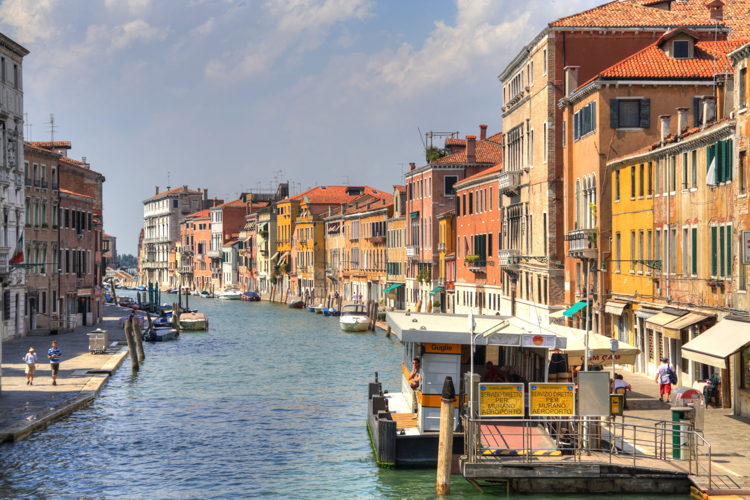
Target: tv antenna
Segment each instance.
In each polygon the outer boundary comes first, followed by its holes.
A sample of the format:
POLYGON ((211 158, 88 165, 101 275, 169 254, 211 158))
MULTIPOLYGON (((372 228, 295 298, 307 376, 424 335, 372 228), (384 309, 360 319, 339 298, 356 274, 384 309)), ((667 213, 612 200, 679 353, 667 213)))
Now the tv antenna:
POLYGON ((423 140, 423 144, 425 144, 425 149, 434 147, 433 140, 435 138, 458 138, 459 134, 459 131, 451 132, 433 131, 429 131, 425 133, 426 144, 423 140))
POLYGON ((54 143, 54 137, 55 131, 57 127, 55 123, 54 113, 50 113, 50 121, 48 122, 50 134, 50 141, 54 143))

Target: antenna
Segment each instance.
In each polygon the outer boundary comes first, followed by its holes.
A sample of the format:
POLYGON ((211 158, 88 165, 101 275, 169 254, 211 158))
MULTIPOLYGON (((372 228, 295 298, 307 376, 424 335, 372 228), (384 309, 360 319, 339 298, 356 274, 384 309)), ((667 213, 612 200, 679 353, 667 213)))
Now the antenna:
POLYGON ((56 128, 54 114, 50 113, 50 121, 48 122, 50 134, 50 141, 54 143, 54 136, 56 128))
POLYGON ((167 186, 171 186, 170 171, 168 171, 167 174, 167 186))

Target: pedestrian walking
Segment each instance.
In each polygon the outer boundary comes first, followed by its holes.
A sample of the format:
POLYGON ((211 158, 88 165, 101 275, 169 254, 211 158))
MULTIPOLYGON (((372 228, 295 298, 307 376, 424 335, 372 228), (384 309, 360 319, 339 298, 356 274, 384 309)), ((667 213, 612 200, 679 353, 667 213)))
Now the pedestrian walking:
POLYGON ((60 362, 62 357, 62 353, 58 347, 57 341, 52 341, 50 349, 48 351, 48 357, 50 364, 52 381, 52 385, 57 385, 56 381, 58 375, 60 362))
POLYGON ((662 357, 661 362, 657 369, 656 377, 656 381, 660 386, 660 396, 659 400, 663 402, 666 400, 668 401, 671 394, 671 386, 677 383, 675 372, 667 357, 662 357))
POLYGON ((38 362, 38 358, 34 348, 30 347, 28 351, 23 358, 24 363, 26 364, 25 371, 26 376, 27 380, 27 385, 33 385, 33 380, 35 375, 36 367, 36 363, 38 362))

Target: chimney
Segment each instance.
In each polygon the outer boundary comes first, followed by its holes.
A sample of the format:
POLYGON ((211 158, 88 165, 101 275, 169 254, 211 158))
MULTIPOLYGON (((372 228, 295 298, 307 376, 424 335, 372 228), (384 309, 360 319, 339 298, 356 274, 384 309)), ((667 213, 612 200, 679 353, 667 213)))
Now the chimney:
POLYGON ((578 72, 579 66, 567 66, 564 68, 565 94, 566 96, 570 96, 574 90, 578 87, 578 72))
POLYGON ((659 115, 660 123, 660 140, 663 145, 670 133, 670 115, 659 115))
POLYGON ((715 0, 705 5, 709 10, 709 15, 712 20, 719 21, 723 19, 723 11, 724 3, 720 0, 715 0))
POLYGON ((183 185, 183 191, 186 192, 188 191, 188 187, 187 185, 183 185))
POLYGON ((416 166, 417 165, 413 162, 410 162, 409 165, 409 171, 411 171, 415 170, 416 166))
POLYGON ((205 188, 203 190, 203 199, 206 200, 208 199, 208 190, 209 189, 205 188))
POLYGON ((487 134, 487 128, 488 126, 486 124, 482 124, 478 127, 480 127, 480 140, 486 140, 487 134))
POLYGON ((716 116, 716 105, 714 96, 703 96, 703 127, 714 121, 716 116))
POLYGON ((684 134, 688 127, 688 108, 684 107, 679 107, 681 108, 676 108, 678 120, 677 125, 677 135, 681 135, 684 134))
POLYGON ((155 195, 158 195, 159 193, 159 186, 155 186, 155 195))
POLYGON ((470 135, 466 137, 466 143, 467 163, 476 163, 476 136, 470 135))

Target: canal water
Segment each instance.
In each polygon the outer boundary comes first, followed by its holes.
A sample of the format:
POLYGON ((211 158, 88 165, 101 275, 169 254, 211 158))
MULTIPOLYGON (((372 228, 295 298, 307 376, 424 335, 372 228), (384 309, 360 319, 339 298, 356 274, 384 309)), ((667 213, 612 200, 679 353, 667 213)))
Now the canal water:
MULTIPOLYGON (((147 359, 139 374, 132 377, 127 363, 116 373, 94 403, 21 442, 0 446, 0 498, 386 498, 409 499, 434 498, 434 471, 382 470, 375 465, 365 426, 367 384, 377 370, 385 388, 399 388, 401 350, 397 340, 385 338, 383 333, 346 334, 339 330, 336 319, 271 304, 192 298, 190 305, 209 315, 211 327, 208 333, 183 333, 178 341, 146 345, 147 359)), ((459 476, 454 476, 451 498, 490 498, 494 495, 481 495, 459 476)), ((554 495, 558 500, 598 497, 554 495)), ((549 496, 522 496, 527 499, 541 499, 549 496)), ((676 497, 658 496, 659 500, 670 500, 676 497)), ((628 497, 634 500, 654 497, 628 497)))

